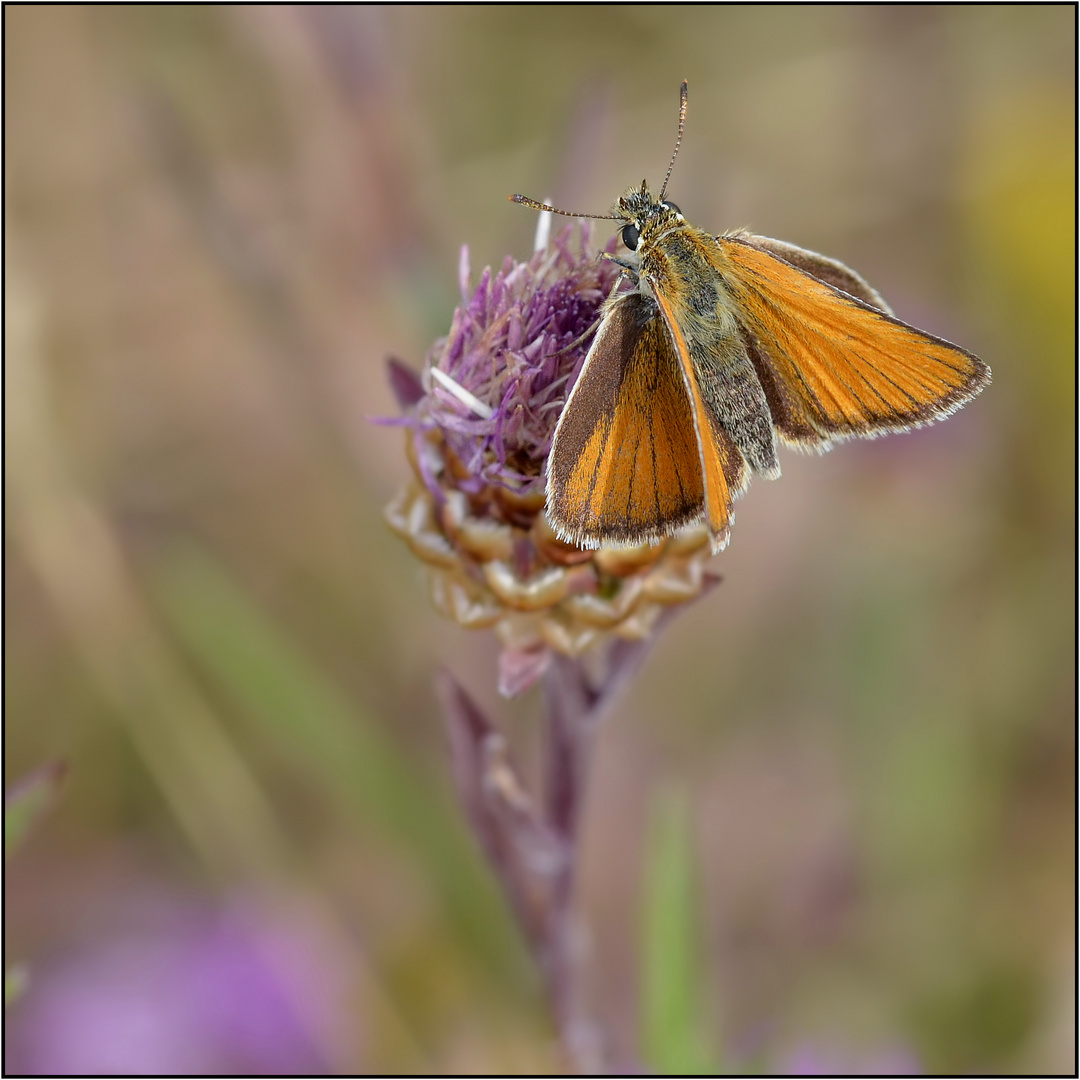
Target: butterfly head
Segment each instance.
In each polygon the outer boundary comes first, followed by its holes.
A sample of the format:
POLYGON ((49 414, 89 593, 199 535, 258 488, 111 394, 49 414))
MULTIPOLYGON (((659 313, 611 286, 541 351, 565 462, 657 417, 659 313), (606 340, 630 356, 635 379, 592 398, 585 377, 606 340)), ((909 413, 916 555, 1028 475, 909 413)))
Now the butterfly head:
POLYGON ((566 211, 519 194, 511 195, 509 200, 543 212, 560 214, 566 216, 623 221, 621 234, 624 244, 632 251, 637 251, 643 233, 648 240, 650 234, 655 237, 670 228, 685 224, 685 220, 677 206, 665 197, 668 183, 681 143, 685 122, 687 102, 687 84, 685 79, 681 86, 678 136, 659 196, 655 198, 648 188, 647 182, 643 180, 639 188, 629 188, 617 201, 610 215, 579 214, 566 211))
POLYGON ((642 234, 657 233, 684 222, 683 216, 677 205, 668 199, 657 200, 648 189, 646 181, 642 181, 640 188, 630 188, 618 199, 612 214, 626 223, 621 232, 623 243, 631 250, 637 250, 642 234))

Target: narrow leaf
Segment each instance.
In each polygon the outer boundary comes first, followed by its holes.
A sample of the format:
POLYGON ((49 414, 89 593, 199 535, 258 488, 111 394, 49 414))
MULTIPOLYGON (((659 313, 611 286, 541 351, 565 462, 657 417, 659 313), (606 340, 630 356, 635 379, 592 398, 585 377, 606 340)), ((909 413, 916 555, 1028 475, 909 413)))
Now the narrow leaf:
POLYGON ((54 800, 66 770, 66 765, 61 762, 52 762, 35 770, 13 785, 5 794, 4 835, 4 858, 8 858, 23 840, 33 825, 54 800))
POLYGON ((641 997, 643 1057, 656 1072, 663 1075, 714 1074, 719 1071, 703 1037, 701 1020, 706 997, 701 962, 705 950, 701 931, 697 877, 695 872, 690 818, 686 797, 682 791, 662 791, 654 800, 649 831, 643 897, 641 957, 641 997))

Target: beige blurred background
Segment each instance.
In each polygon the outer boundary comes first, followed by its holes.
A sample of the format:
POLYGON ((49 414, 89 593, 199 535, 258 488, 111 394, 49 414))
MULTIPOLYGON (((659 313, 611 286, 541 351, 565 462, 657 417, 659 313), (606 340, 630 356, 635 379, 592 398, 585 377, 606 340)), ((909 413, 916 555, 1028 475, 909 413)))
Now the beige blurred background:
POLYGON ((539 703, 497 701, 494 639, 443 622, 427 604, 420 569, 380 516, 407 471, 400 433, 368 422, 397 412, 383 373, 388 354, 419 364, 456 304, 458 247, 469 244, 473 269, 529 253, 536 215, 505 201, 513 190, 602 214, 625 185, 662 179, 675 134, 679 80, 690 80, 687 134, 668 192, 695 224, 717 231, 740 225, 839 257, 870 279, 904 319, 977 353, 993 367, 993 387, 941 427, 808 457, 785 454, 781 481, 755 484, 739 505, 732 545, 714 563, 724 583, 671 627, 608 722, 596 755, 579 894, 592 1004, 627 1061, 635 1052, 638 909, 647 809, 658 788, 683 787, 696 823, 712 1036, 733 1068, 862 1071, 903 1062, 930 1072, 1071 1072, 1074 1064, 1075 10, 1068 6, 724 7, 708 8, 15 7, 5 11, 6 289, 6 783, 55 758, 69 769, 55 806, 7 866, 7 959, 25 964, 29 987, 11 1009, 8 1068, 17 1071, 224 1071, 544 1072, 559 1066, 536 979, 454 811, 432 676, 444 664, 499 718, 528 762, 539 703), (242 1047, 190 1010, 195 986, 251 1006, 242 1047), (105 1032, 143 1031, 128 1059, 105 1032))

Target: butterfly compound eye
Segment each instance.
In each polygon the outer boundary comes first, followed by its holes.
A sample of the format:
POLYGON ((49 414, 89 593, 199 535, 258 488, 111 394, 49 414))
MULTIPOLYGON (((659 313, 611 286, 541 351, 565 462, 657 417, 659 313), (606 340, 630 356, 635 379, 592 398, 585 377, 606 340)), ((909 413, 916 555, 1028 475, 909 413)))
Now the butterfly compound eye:
POLYGON ((673 202, 669 200, 665 200, 662 205, 675 212, 681 214, 680 208, 673 202))
POLYGON ((622 230, 621 236, 624 244, 631 250, 636 250, 638 244, 640 232, 636 225, 632 224, 628 224, 622 230))

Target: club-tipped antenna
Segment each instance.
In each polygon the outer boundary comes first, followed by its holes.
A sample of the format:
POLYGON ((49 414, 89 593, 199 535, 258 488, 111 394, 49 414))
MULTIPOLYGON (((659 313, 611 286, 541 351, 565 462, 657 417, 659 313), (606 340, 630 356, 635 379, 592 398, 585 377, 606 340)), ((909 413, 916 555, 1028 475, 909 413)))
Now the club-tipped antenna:
POLYGON ((519 194, 509 195, 509 201, 524 205, 543 212, 547 212, 575 218, 584 218, 602 220, 626 220, 619 216, 613 215, 603 215, 569 212, 519 194))
POLYGON ((681 99, 677 140, 659 197, 659 201, 663 202, 666 192, 667 185, 680 147, 684 129, 687 106, 688 88, 687 80, 683 80, 681 87, 680 95, 681 99))

